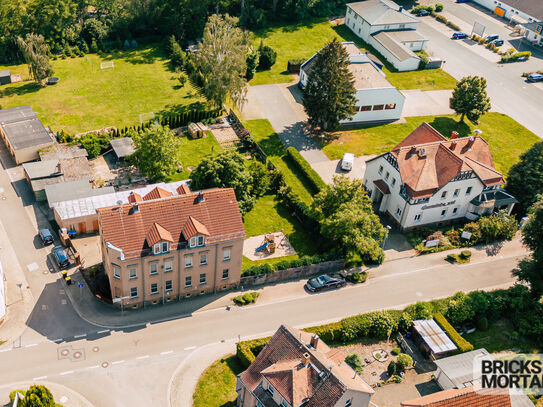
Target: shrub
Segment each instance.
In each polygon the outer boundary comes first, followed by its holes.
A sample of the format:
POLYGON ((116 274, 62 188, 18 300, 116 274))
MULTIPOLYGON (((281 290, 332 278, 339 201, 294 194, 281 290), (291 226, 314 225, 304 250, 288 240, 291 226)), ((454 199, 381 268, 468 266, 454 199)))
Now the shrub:
POLYGON ((470 250, 462 250, 460 254, 460 257, 465 259, 469 259, 470 258, 472 254, 470 250))
POLYGON ((522 51, 524 52, 519 52, 512 54, 507 54, 502 56, 501 61, 501 62, 505 63, 510 62, 515 62, 522 58, 523 59, 527 59, 531 57, 531 52, 529 51, 522 51))
POLYGON ((363 371, 364 364, 363 366, 362 360, 358 353, 352 353, 345 357, 345 363, 347 363, 356 373, 361 374, 363 371))
POLYGON ((95 39, 93 39, 91 43, 90 50, 91 53, 98 53, 99 49, 95 39))
POLYGON ((275 271, 272 265, 271 265, 267 263, 266 263, 258 265, 252 266, 242 271, 242 275, 247 276, 255 276, 263 274, 267 274, 274 273, 275 271))
POLYGON ((401 353, 400 355, 399 353, 397 360, 397 364, 402 368, 400 369, 405 370, 405 368, 409 367, 413 365, 413 360, 411 356, 407 354, 403 353, 401 353))
POLYGON ((19 393, 24 396, 26 392, 25 390, 16 389, 16 390, 11 391, 9 394, 10 403, 13 404, 15 398, 15 394, 18 393, 19 393))
POLYGON ((434 319, 436 322, 444 331, 451 340, 458 348, 458 353, 462 353, 470 351, 474 349, 472 344, 470 343, 461 336, 458 333, 441 313, 437 313, 434 315, 434 319))
POLYGON ((301 65, 305 62, 305 59, 292 59, 288 61, 287 66, 287 70, 292 73, 299 73, 301 65))
POLYGON ((441 3, 436 3, 434 7, 435 7, 435 11, 438 12, 439 12, 443 11, 444 7, 445 6, 441 3))
POLYGON ((255 360, 255 358, 269 341, 272 337, 262 338, 253 340, 243 341, 236 343, 236 355, 239 360, 244 367, 248 368, 251 363, 255 360))
POLYGON ((431 303, 419 301, 414 305, 412 315, 413 315, 413 319, 429 319, 432 317, 433 313, 433 308, 431 303))
POLYGON ((481 232, 481 238, 484 243, 490 243, 495 241, 510 240, 514 237, 518 229, 518 225, 514 216, 507 215, 506 211, 500 211, 489 216, 482 217, 477 221, 481 232))
POLYGON ((327 343, 336 341, 340 341, 342 338, 342 322, 336 322, 323 325, 311 327, 303 329, 304 331, 316 334, 325 342, 327 343))
POLYGON ((258 69, 263 70, 267 70, 271 68, 275 64, 276 60, 277 54, 272 48, 268 46, 264 46, 261 41, 259 50, 260 56, 259 60, 258 69))
POLYGON ((340 321, 341 329, 341 341, 348 342, 353 340, 370 336, 373 321, 370 314, 361 314, 351 317, 345 318, 340 321))
POLYGON ((388 375, 392 377, 392 376, 396 375, 397 371, 397 365, 395 361, 391 360, 388 365, 387 367, 387 371, 388 375))
POLYGON ((392 355, 399 355, 401 353, 401 349, 397 347, 396 347, 392 349, 391 352, 392 355))
POLYGON ((442 15, 436 15, 436 20, 444 24, 447 24, 448 22, 448 20, 442 15))
POLYGON ((396 323, 388 312, 381 311, 373 314, 371 318, 371 323, 370 332, 371 336, 378 338, 386 338, 389 334, 390 330, 395 331, 396 329, 396 323))
POLYGON ((481 331, 485 331, 487 330, 489 325, 488 320, 486 317, 482 317, 477 320, 477 326, 481 331))
POLYGON ((363 283, 367 280, 367 272, 355 272, 348 275, 347 274, 346 280, 354 284, 363 283))
POLYGON ((447 21, 446 25, 456 31, 460 31, 461 29, 461 27, 451 21, 447 21))
POLYGON ((315 193, 319 192, 323 188, 325 187, 325 183, 315 170, 314 170, 303 156, 293 147, 289 147, 287 150, 287 156, 291 159, 298 169, 304 173, 315 193))
POLYGON ((412 318, 410 314, 406 312, 402 312, 398 320, 397 327, 398 332, 404 334, 410 329, 412 322, 412 318))
POLYGON ((458 292, 450 299, 448 303, 447 318, 449 320, 454 324, 459 324, 471 319, 474 317, 475 313, 471 305, 471 300, 466 294, 462 292, 458 292))

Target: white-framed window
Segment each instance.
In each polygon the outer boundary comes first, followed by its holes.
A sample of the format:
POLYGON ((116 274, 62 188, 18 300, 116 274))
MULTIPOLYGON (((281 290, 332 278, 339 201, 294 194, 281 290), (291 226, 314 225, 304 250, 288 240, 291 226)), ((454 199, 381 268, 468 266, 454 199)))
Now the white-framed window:
POLYGON ((452 214, 454 215, 457 214, 458 208, 459 207, 454 207, 456 208, 453 208, 452 214))
POLYGON ((227 280, 229 277, 229 269, 223 269, 222 274, 222 280, 227 280))
POLYGON ((129 271, 129 279, 136 279, 137 277, 137 272, 136 268, 130 268, 129 271))
POLYGON ((229 261, 231 258, 231 249, 229 248, 224 248, 223 251, 223 261, 229 261))
POLYGON ((191 239, 190 237, 189 243, 189 247, 195 247, 196 245, 196 237, 192 237, 191 239))
POLYGON ((121 278, 120 275, 120 269, 116 267, 113 267, 113 276, 115 279, 119 279, 121 278))
POLYGON ((421 213, 417 214, 416 214, 414 218, 415 223, 416 222, 419 222, 421 218, 422 213, 421 215, 421 213))
POLYGON ((192 285, 192 277, 190 276, 186 276, 185 279, 185 285, 186 289, 187 287, 191 287, 192 285))
POLYGON ((441 212, 441 217, 445 217, 447 212, 446 208, 445 210, 444 208, 441 212))
POLYGON ((350 399, 346 401, 345 406, 346 407, 350 407, 352 404, 352 399, 350 399))
POLYGON ((156 256, 156 254, 160 254, 160 244, 158 243, 153 246, 153 252, 156 256))
POLYGON ((191 247, 204 246, 205 244, 205 236, 201 235, 199 235, 191 238, 190 238, 189 242, 189 246, 191 247))
POLYGON ((165 283, 165 290, 168 291, 172 291, 173 289, 173 287, 172 280, 166 280, 165 283))
POLYGON ((381 174, 383 173, 383 168, 382 164, 379 168, 378 173, 381 174))
POLYGON ((281 407, 290 407, 289 403, 284 399, 282 399, 281 403, 281 407))
POLYGON ((466 191, 466 195, 469 195, 471 193, 472 187, 470 187, 472 186, 468 187, 466 191))
POLYGON ((170 243, 168 242, 162 242, 162 253, 166 253, 170 251, 170 243))
POLYGON ((200 273, 199 284, 201 285, 205 285, 207 282, 206 273, 202 273, 201 275, 200 273))
POLYGON ((172 270, 172 261, 166 261, 164 264, 165 273, 166 272, 172 272, 173 268, 172 270))
POLYGON ((349 22, 349 18, 346 19, 346 23, 348 26, 349 22))
POLYGON ((158 292, 158 285, 157 283, 153 283, 152 282, 151 287, 150 293, 153 294, 157 294, 158 292))
POLYGON ((390 25, 385 25, 384 28, 384 30, 386 30, 390 29, 390 25))
POLYGON ((386 180, 388 180, 388 179, 390 175, 390 174, 387 170, 385 177, 386 180))
POLYGON ((154 275, 158 274, 158 270, 157 263, 151 263, 150 266, 150 275, 154 275))
POLYGON ((131 298, 135 298, 138 297, 138 288, 136 287, 131 287, 130 290, 130 294, 131 298))
POLYGON ((396 211, 396 216, 399 216, 397 217, 401 216, 402 212, 402 210, 399 206, 396 211))
POLYGON ((274 389, 270 384, 266 390, 270 393, 270 394, 273 398, 274 393, 274 389))
POLYGON ((207 258, 208 256, 205 252, 204 254, 200 254, 200 265, 207 265, 207 258))
POLYGON ((405 28, 406 25, 404 24, 400 24, 399 27, 401 29, 405 28))
POLYGON ((453 192, 453 197, 458 197, 460 190, 461 189, 455 189, 454 194, 453 192))
POLYGON ((259 401, 257 401, 257 407, 264 407, 264 405, 259 401))
POLYGON ((443 191, 441 195, 441 199, 445 199, 447 196, 447 191, 443 191))
POLYGON ((185 256, 185 268, 191 268, 193 266, 192 255, 189 255, 185 256))
POLYGON ((201 235, 199 236, 198 237, 198 246, 204 246, 205 244, 205 236, 201 235))

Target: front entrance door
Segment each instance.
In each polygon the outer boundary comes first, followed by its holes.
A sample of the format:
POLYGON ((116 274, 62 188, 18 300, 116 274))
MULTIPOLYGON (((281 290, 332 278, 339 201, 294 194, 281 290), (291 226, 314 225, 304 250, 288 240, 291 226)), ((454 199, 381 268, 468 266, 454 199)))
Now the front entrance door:
POLYGON ((86 232, 86 224, 85 222, 81 222, 80 224, 79 222, 79 233, 81 234, 85 234, 86 232))

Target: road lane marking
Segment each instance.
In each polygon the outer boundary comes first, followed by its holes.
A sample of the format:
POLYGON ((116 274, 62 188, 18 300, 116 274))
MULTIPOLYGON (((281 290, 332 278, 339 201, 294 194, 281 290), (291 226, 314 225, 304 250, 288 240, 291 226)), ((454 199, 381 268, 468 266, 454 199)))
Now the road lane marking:
POLYGON ((160 353, 160 355, 165 355, 173 353, 173 350, 168 350, 170 351, 165 351, 160 353))
POLYGON ((97 334, 101 334, 105 333, 110 332, 110 329, 106 329, 104 330, 98 331, 97 334))
POLYGON ((32 347, 39 345, 36 343, 32 343, 34 344, 28 344, 23 347, 27 348, 32 347))
POLYGON ((192 350, 198 348, 195 346, 192 346, 184 348, 185 351, 192 350))
POLYGON ((88 369, 94 369, 99 368, 99 365, 95 365, 88 367, 88 369))
POLYGON ((123 360, 119 360, 121 361, 116 361, 112 362, 112 365, 115 365, 120 364, 126 362, 123 360))
POLYGON ((142 355, 144 356, 139 356, 135 358, 139 360, 149 358, 149 355, 142 355))
POLYGON ((63 338, 60 338, 53 340, 53 342, 58 343, 63 341, 63 338))
POLYGON ((39 380, 43 380, 47 378, 47 376, 42 376, 34 378, 31 380, 35 381, 39 380))
POLYGON ((76 339, 80 338, 85 337, 88 335, 86 334, 82 334, 78 335, 75 335, 74 338, 76 339))
POLYGON ((60 375, 66 375, 74 373, 74 371, 72 370, 68 371, 65 371, 60 373, 60 375))
POLYGON ((7 352, 13 350, 13 348, 6 348, 8 349, 4 349, 0 350, 0 353, 5 352, 7 352))

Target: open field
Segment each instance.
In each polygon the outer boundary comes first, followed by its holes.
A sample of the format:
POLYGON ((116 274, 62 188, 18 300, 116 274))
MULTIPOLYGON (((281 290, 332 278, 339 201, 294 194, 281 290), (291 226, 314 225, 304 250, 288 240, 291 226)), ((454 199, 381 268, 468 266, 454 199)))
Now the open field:
POLYGON ((382 125, 371 125, 351 130, 340 131, 333 134, 336 138, 322 148, 330 159, 340 159, 345 152, 351 152, 358 156, 363 155, 380 154, 390 150, 423 122, 427 122, 448 138, 452 131, 457 131, 461 137, 470 135, 475 128, 479 129, 483 132, 481 136, 488 142, 492 153, 496 169, 502 173, 507 174, 511 166, 518 161, 520 155, 540 138, 509 117, 499 113, 489 113, 480 118, 480 123, 476 125, 467 121, 463 123, 458 123, 458 117, 450 115, 444 116, 423 116, 406 118, 406 123, 397 123, 382 125))
MULTIPOLYGON (((0 106, 4 108, 28 104, 35 110, 44 125, 49 126, 55 131, 62 129, 71 133, 81 132, 109 126, 121 127, 139 124, 139 113, 167 111, 176 112, 193 103, 204 101, 191 86, 189 81, 180 89, 177 75, 169 69, 168 62, 157 46, 143 46, 135 50, 115 52, 101 55, 91 54, 84 57, 61 59, 52 62, 56 76, 61 79, 55 86, 40 87, 33 82, 27 81, 0 86, 0 106), (100 63, 106 61, 114 61, 114 68, 100 70, 100 63)), ((9 69, 12 74, 22 74, 23 80, 29 79, 27 65, 0 66, 0 70, 9 69)))

